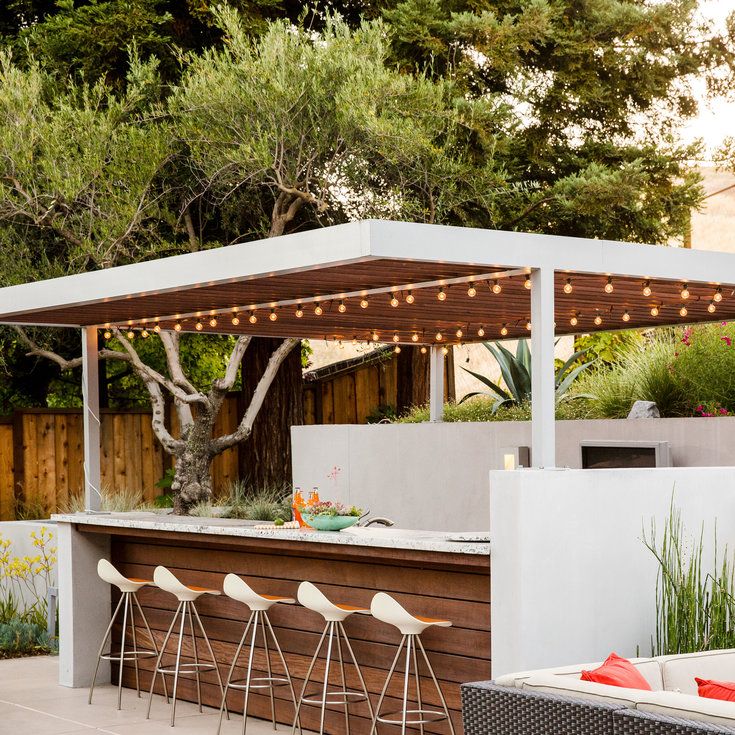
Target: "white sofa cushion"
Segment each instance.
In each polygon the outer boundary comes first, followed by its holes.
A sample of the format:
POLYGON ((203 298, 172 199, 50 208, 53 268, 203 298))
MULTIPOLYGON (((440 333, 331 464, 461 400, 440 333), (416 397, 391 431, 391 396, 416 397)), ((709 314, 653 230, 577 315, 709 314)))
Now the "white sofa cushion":
POLYGON ((711 699, 688 694, 666 691, 648 692, 634 704, 636 709, 644 712, 676 718, 721 724, 735 729, 735 702, 711 699))
MULTIPOLYGON (((583 670, 592 670, 598 668, 603 662, 593 662, 573 665, 513 673, 498 677, 494 680, 497 685, 521 688, 526 680, 534 676, 552 674, 579 680, 583 670)), ((653 690, 659 690, 664 688, 658 659, 648 658, 632 658, 631 662, 641 673, 653 690)))
POLYGON ((647 694, 651 695, 650 691, 611 686, 594 682, 583 681, 577 677, 554 674, 537 674, 525 680, 522 687, 525 691, 532 691, 548 693, 621 705, 632 707, 647 694))
POLYGON ((717 651, 675 655, 659 657, 664 690, 697 695, 697 686, 694 677, 724 681, 735 682, 735 648, 717 651))

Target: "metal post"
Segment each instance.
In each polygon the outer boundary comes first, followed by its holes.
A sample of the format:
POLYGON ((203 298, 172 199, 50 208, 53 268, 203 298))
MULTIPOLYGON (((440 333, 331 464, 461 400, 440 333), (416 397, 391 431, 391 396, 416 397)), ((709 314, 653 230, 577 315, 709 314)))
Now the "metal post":
POLYGON ((430 394, 429 398, 430 406, 430 422, 439 422, 443 421, 444 405, 444 356, 441 346, 432 345, 430 349, 430 394))
POLYGON ((83 327, 82 332, 82 352, 83 362, 82 367, 84 454, 85 498, 85 509, 89 511, 100 511, 101 503, 100 486, 101 482, 100 459, 100 424, 99 393, 98 342, 97 327, 83 327))
POLYGON ((542 268, 531 272, 531 327, 532 379, 532 443, 531 460, 534 467, 554 468, 556 462, 555 415, 554 341, 555 337, 554 316, 554 272, 552 268, 542 268))

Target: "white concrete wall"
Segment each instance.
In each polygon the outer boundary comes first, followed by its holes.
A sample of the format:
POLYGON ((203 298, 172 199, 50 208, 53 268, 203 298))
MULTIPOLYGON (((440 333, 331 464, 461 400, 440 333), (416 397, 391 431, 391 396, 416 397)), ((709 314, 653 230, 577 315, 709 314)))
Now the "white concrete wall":
MULTIPOLYGON (((487 490, 487 472, 502 467, 502 448, 531 445, 530 422, 489 422, 485 423, 444 423, 369 425, 325 425, 293 427, 292 434, 294 484, 306 490, 318 485, 322 497, 369 508, 373 514, 388 516, 402 526, 430 530, 487 530, 489 522, 489 504, 487 490)), ((735 417, 715 418, 565 421, 557 422, 557 465, 575 468, 581 467, 580 441, 593 439, 616 440, 665 440, 670 442, 674 466, 723 466, 735 463, 735 417)))
POLYGON ((650 655, 655 624, 655 560, 642 543, 642 528, 649 529, 653 517, 661 529, 673 495, 689 535, 697 536, 704 522, 706 543, 713 540, 715 519, 719 544, 735 549, 735 473, 732 468, 702 468, 598 470, 540 470, 498 471, 490 473, 492 675, 496 676, 514 671, 601 660, 612 651, 624 656, 650 655))

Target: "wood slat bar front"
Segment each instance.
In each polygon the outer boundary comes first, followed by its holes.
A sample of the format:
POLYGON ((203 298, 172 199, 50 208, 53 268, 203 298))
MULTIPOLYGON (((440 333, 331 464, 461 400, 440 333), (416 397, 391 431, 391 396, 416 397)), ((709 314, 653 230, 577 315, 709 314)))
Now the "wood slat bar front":
MULTIPOLYGON (((285 540, 276 538, 250 538, 122 528, 78 527, 81 532, 110 534, 112 562, 127 576, 151 578, 156 564, 166 565, 186 583, 221 589, 224 575, 230 571, 242 576, 260 593, 295 596, 299 581, 312 580, 334 601, 367 606, 376 590, 389 592, 415 614, 452 619, 454 627, 429 629, 421 636, 449 704, 455 729, 461 734, 459 683, 490 678, 490 559, 484 555, 358 546, 285 540)), ((400 639, 398 630, 369 616, 353 615, 344 623, 375 703, 400 639)), ((275 605, 270 616, 288 663, 296 688, 299 692, 308 664, 324 624, 320 616, 299 606, 275 605)), ((247 617, 247 608, 229 598, 204 596, 196 603, 223 672, 230 663, 247 617)), ((162 641, 176 606, 174 597, 151 586, 140 591, 139 598, 158 643, 162 641)), ((294 712, 285 688, 276 689, 277 721, 290 726, 294 712)), ((351 705, 353 734, 365 735, 369 732, 368 710, 364 704, 351 705)), ((330 735, 344 735, 344 710, 333 706, 327 716, 326 731, 330 735)), ((389 687, 383 712, 399 710, 403 679, 399 675, 389 687)), ((212 673, 203 675, 203 695, 206 705, 219 706, 219 691, 212 673)), ((271 710, 267 694, 251 694, 251 715, 268 719, 271 710)), ((440 704, 425 670, 421 678, 425 706, 435 707, 440 704)), ((306 706, 303 711, 303 727, 318 730, 318 708, 306 706)), ((194 679, 185 678, 179 688, 184 699, 196 699, 194 679)), ((142 661, 142 685, 149 686, 153 661, 142 661)), ((228 704, 236 713, 242 710, 242 693, 232 692, 228 704)), ((426 726, 427 733, 449 733, 445 722, 426 726)), ((122 675, 126 686, 134 686, 134 670, 127 666, 122 675)), ((265 660, 261 651, 255 658, 255 669, 263 675, 265 660)), ((356 688, 358 681, 348 666, 348 684, 356 688)), ((146 640, 145 629, 138 623, 139 646, 146 640)), ((379 728, 386 733, 396 729, 384 724, 379 728)), ((334 685, 338 686, 338 671, 333 669, 334 685)))

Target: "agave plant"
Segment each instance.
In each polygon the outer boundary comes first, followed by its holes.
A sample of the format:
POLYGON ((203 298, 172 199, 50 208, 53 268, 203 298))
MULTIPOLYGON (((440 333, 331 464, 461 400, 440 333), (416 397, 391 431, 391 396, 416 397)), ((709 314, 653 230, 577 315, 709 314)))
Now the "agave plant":
MULTIPOLYGON (((487 377, 463 367, 464 370, 488 387, 490 391, 478 391, 467 394, 460 402, 477 395, 485 395, 494 398, 493 413, 497 412, 500 406, 523 403, 531 399, 531 354, 526 339, 518 340, 515 356, 500 343, 482 343, 498 362, 506 389, 502 388, 487 377)), ((589 361, 573 367, 575 362, 585 354, 586 350, 574 352, 568 359, 555 373, 556 401, 574 398, 592 398, 587 394, 567 395, 570 387, 580 374, 589 368, 595 361, 589 361)))

